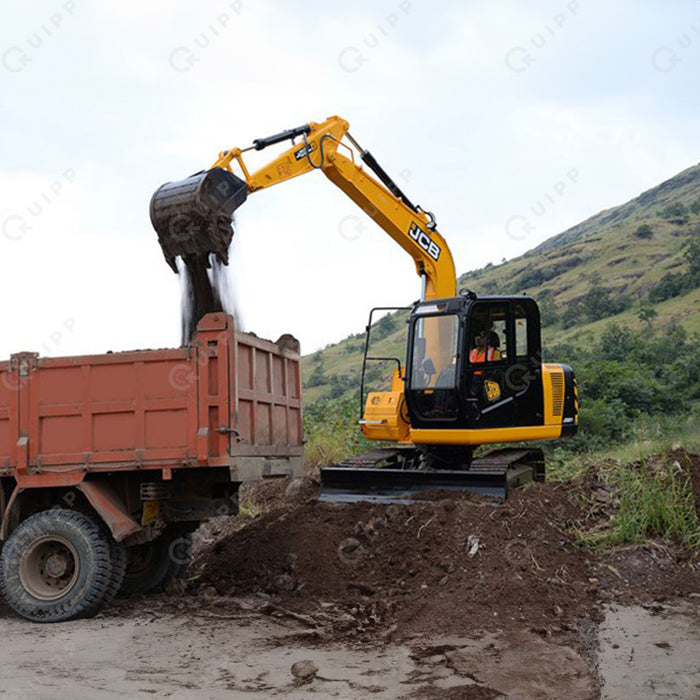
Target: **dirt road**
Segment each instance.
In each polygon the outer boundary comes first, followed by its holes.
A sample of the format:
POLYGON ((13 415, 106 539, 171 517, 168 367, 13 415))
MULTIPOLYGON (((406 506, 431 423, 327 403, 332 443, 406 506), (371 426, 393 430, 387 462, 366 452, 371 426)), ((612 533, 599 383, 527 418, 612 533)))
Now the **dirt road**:
MULTIPOLYGON (((610 610, 599 630, 600 650, 588 656, 552 638, 545 639, 530 630, 484 632, 467 637, 451 636, 408 639, 401 643, 324 643, 304 623, 284 616, 255 612, 259 599, 208 599, 157 596, 136 601, 122 601, 96 619, 41 627, 18 619, 0 605, 0 695, 4 698, 113 697, 150 698, 333 698, 420 699, 441 698, 539 700, 598 698, 599 680, 603 698, 619 700, 642 697, 692 699, 700 695, 700 602, 697 597, 679 605, 646 609, 637 606, 610 610), (291 674, 292 665, 308 659, 319 671, 305 684, 291 674)), ((592 634, 588 642, 593 649, 597 635, 592 634)))

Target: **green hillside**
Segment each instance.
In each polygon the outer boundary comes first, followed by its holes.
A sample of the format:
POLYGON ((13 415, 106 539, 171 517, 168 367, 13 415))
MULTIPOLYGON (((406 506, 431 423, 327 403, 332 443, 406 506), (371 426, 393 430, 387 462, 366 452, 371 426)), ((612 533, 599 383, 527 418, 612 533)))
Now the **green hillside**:
MULTIPOLYGON (((650 335, 660 335, 678 325, 691 334, 700 331, 700 169, 699 165, 690 168, 622 205, 600 212, 574 227, 549 239, 524 255, 499 265, 492 265, 460 275, 459 286, 484 294, 529 293, 537 300, 542 310, 545 359, 552 359, 547 352, 564 344, 593 346, 612 322, 650 335)), ((358 385, 364 342, 364 333, 359 333, 304 358, 302 362, 306 405, 323 398, 336 398, 354 393, 358 385)), ((398 318, 390 317, 375 325, 372 354, 404 357, 405 325, 398 318)), ((371 379, 376 381, 391 374, 387 366, 373 367, 371 379)))

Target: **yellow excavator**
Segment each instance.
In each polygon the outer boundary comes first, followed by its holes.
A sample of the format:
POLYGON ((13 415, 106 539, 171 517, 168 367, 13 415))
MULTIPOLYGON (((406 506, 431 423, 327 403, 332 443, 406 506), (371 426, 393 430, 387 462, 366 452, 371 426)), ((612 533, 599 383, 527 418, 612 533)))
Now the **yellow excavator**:
POLYGON ((412 203, 374 158, 350 135, 348 122, 335 115, 318 124, 313 122, 255 141, 248 148, 223 151, 210 169, 158 188, 151 201, 151 219, 168 264, 176 271, 178 255, 192 270, 207 267, 213 256, 226 265, 233 233, 232 216, 250 194, 319 169, 412 257, 420 282, 420 299, 409 309, 406 357, 397 360, 389 391, 371 391, 364 397, 367 362, 378 359, 368 355, 372 316, 367 328, 361 387, 361 431, 367 439, 391 444, 321 471, 322 497, 328 500, 400 500, 426 490, 467 490, 504 498, 511 488, 545 477, 543 451, 520 446, 496 449, 475 458, 474 451, 477 446, 557 439, 575 434, 578 427, 578 391, 573 371, 568 365, 544 363, 541 358, 540 317, 536 302, 527 295, 483 296, 466 289, 457 292, 454 259, 430 212, 412 203), (292 145, 259 170, 249 171, 243 154, 262 149, 290 140, 292 145))

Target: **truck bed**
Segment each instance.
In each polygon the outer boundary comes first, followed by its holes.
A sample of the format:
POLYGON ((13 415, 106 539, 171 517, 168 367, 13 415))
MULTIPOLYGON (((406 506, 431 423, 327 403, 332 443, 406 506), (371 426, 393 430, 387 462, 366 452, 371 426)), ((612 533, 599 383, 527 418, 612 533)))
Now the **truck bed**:
POLYGON ((293 337, 284 335, 276 344, 235 330, 233 317, 219 312, 204 317, 188 347, 44 359, 33 353, 18 353, 0 364, 0 476, 13 476, 21 487, 52 471, 65 485, 77 483, 89 472, 146 469, 172 470, 196 467, 229 467, 232 482, 298 472, 301 467, 303 433, 299 344, 293 337))

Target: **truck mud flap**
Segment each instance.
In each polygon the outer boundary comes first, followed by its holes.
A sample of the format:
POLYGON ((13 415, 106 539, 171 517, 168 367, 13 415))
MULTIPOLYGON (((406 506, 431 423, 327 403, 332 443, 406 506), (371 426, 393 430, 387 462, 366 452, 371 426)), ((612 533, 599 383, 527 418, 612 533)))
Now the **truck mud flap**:
POLYGON ((511 490, 537 479, 536 471, 531 465, 515 465, 505 469, 473 469, 460 471, 369 468, 329 467, 320 469, 321 480, 320 501, 338 503, 364 501, 380 503, 406 503, 421 499, 419 495, 432 491, 470 492, 504 500, 511 490))

